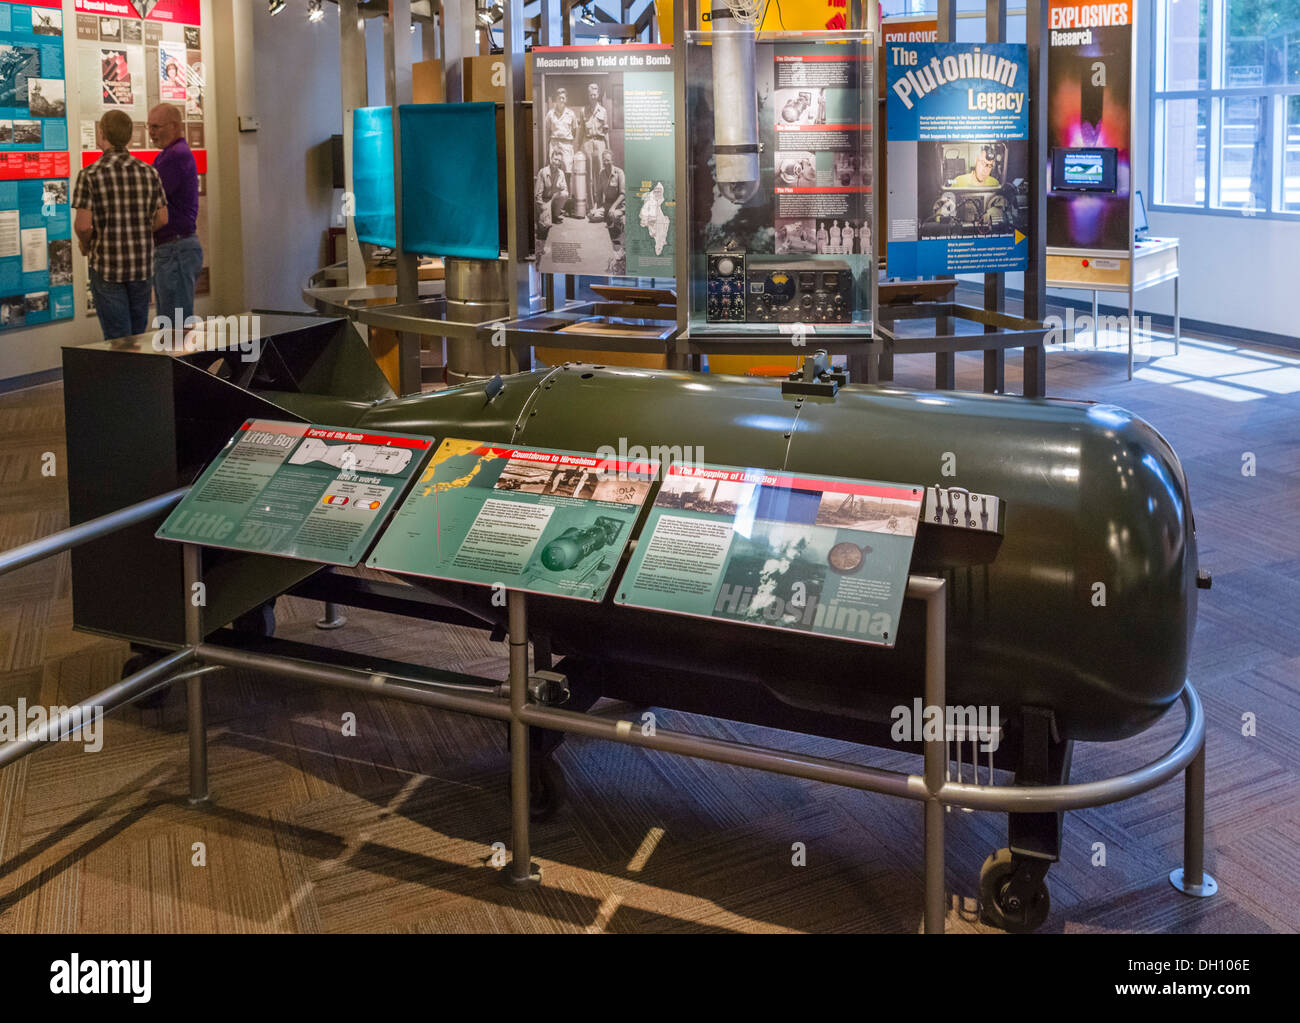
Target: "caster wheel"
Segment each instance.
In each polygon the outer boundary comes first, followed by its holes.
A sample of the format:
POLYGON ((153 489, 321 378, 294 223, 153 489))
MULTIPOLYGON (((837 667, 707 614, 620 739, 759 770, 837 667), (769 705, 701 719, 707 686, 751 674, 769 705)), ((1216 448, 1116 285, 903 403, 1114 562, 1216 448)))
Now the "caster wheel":
POLYGON ((276 628, 275 609, 275 601, 272 600, 250 610, 234 619, 231 625, 235 631, 246 633, 261 637, 274 637, 276 628))
POLYGON ((1050 910, 1050 897, 1045 879, 1040 879, 1031 887, 1028 895, 1011 891, 1013 877, 1021 867, 1014 859, 1010 850, 1003 848, 988 857, 981 868, 979 888, 982 913, 985 920, 995 926, 1012 933, 1028 933, 1037 929, 1046 919, 1050 910))
POLYGON ((531 769, 529 790, 530 798, 529 818, 531 822, 538 823, 550 820, 564 803, 567 791, 567 786, 562 772, 551 758, 547 757, 534 762, 531 769))
MULTIPOLYGON (((163 655, 159 652, 135 652, 125 663, 121 672, 121 678, 125 678, 142 670, 159 659, 163 655)), ((164 704, 170 691, 170 686, 156 691, 141 699, 134 701, 134 706, 143 709, 157 709, 164 704)))

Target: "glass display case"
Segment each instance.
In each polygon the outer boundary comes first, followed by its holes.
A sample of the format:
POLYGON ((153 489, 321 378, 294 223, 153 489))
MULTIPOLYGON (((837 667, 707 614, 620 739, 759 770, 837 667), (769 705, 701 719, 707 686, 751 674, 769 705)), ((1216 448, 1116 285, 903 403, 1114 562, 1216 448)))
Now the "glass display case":
POLYGON ((801 331, 814 334, 870 337, 874 308, 874 86, 872 34, 864 31, 810 32, 755 32, 751 25, 715 15, 711 31, 687 31, 686 132, 690 240, 689 331, 695 337, 714 335, 761 338, 801 331))

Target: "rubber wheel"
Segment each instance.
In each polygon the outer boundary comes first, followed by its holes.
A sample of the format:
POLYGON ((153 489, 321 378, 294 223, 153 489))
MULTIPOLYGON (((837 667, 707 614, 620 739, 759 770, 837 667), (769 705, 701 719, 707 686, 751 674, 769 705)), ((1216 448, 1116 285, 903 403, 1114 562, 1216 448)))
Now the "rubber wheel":
MULTIPOLYGON (((124 679, 129 676, 144 669, 163 656, 163 652, 136 652, 125 662, 120 677, 124 679)), ((164 687, 141 699, 135 700, 133 706, 142 709, 155 709, 161 707, 165 702, 170 691, 170 687, 164 687)))
POLYGON ((567 785, 562 772, 551 757, 543 757, 533 762, 530 773, 529 795, 530 799, 529 816, 531 822, 538 823, 550 820, 564 803, 567 792, 567 785))
POLYGON ((988 857, 981 868, 979 886, 981 907, 985 921, 1010 933, 1028 933, 1037 929, 1046 919, 1050 910, 1050 897, 1045 880, 1041 881, 1025 905, 1008 905, 1008 889, 1017 866, 1009 849, 1003 848, 988 857))

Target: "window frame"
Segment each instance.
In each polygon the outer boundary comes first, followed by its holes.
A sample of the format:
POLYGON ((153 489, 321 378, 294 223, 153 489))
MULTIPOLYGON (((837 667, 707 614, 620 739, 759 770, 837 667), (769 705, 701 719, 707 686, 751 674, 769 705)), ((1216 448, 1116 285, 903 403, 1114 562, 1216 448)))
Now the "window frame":
POLYGON ((1225 86, 1225 50, 1228 0, 1207 0, 1207 23, 1203 39, 1206 49, 1207 78, 1204 86, 1193 89, 1160 89, 1167 58, 1165 39, 1168 8, 1173 0, 1155 0, 1153 5, 1152 58, 1149 71, 1147 209, 1158 212, 1228 217, 1242 219, 1300 220, 1300 209, 1289 211, 1280 208, 1286 202, 1286 98, 1300 95, 1300 85, 1225 86), (1269 191, 1264 208, 1215 206, 1214 202, 1222 187, 1222 142, 1224 107, 1231 99, 1257 99, 1267 105, 1267 115, 1264 119, 1266 144, 1264 150, 1269 191), (1163 138, 1157 136, 1158 125, 1163 132, 1163 118, 1157 114, 1162 102, 1178 100, 1204 102, 1206 113, 1206 151, 1197 161, 1204 180, 1204 195, 1198 204, 1174 204, 1163 202, 1164 180, 1163 138))

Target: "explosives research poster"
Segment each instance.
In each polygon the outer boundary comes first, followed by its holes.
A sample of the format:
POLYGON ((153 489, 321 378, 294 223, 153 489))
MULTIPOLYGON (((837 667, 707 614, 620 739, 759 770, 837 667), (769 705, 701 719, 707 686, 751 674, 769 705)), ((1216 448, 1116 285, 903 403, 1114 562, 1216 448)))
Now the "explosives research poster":
POLYGON ((619 604, 764 627, 799 631, 890 647, 895 643, 924 491, 919 487, 724 466, 674 465, 668 471, 614 599, 619 604))
POLYGON ((532 50, 534 74, 535 165, 532 186, 534 224, 540 272, 561 274, 669 277, 675 276, 673 222, 676 205, 673 115, 673 51, 670 44, 639 44, 614 46, 537 47, 532 50))
POLYGON ((887 258, 890 277, 903 277, 1024 270, 1029 256, 1025 232, 1029 222, 1028 155, 1028 48, 1018 44, 891 43, 885 46, 889 183, 887 258))
POLYGON ((377 569, 591 601, 603 599, 659 467, 656 461, 621 461, 587 453, 446 438, 377 544, 368 565, 377 569))
POLYGON ((431 438, 271 420, 248 420, 157 531, 158 538, 345 566, 356 566, 433 447, 431 438))

